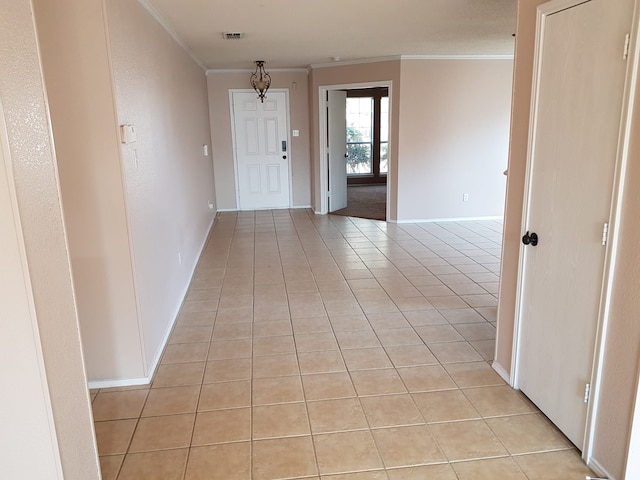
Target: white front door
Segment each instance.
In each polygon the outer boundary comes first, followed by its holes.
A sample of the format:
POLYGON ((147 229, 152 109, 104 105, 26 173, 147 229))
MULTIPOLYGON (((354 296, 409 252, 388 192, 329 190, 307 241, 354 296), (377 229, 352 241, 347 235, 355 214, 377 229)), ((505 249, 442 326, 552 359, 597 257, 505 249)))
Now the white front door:
POLYGON ((328 134, 328 143, 327 148, 329 159, 329 202, 328 211, 331 212, 345 208, 347 205, 347 176, 346 161, 347 157, 346 140, 346 91, 332 90, 328 92, 327 111, 328 126, 327 130, 328 134))
POLYGON ((619 2, 592 0, 567 9, 567 0, 545 3, 538 28, 538 61, 535 79, 534 118, 531 133, 529 159, 528 194, 523 233, 537 234, 538 244, 523 245, 518 356, 518 386, 563 432, 579 449, 583 448, 586 420, 585 386, 591 381, 606 249, 603 245, 603 225, 609 223, 626 68, 623 52, 625 37, 630 27, 631 11, 619 2))
POLYGON ((244 210, 279 208, 290 208, 290 188, 288 132, 288 107, 285 93, 270 91, 262 104, 254 92, 232 92, 232 111, 235 130, 235 151, 239 209, 244 210))

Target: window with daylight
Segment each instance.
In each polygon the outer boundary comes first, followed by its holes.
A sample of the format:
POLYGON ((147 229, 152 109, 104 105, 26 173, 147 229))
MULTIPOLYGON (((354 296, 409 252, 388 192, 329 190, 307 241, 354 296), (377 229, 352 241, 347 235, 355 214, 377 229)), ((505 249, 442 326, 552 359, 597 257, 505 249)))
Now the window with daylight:
POLYGON ((346 111, 347 129, 346 133, 347 151, 347 172, 349 184, 364 183, 386 183, 386 177, 388 170, 389 114, 388 88, 371 88, 369 89, 349 90, 347 94, 346 111))
POLYGON ((373 97, 346 98, 346 106, 347 128, 346 134, 347 148, 347 175, 369 175, 373 174, 372 156, 373 144, 373 97))

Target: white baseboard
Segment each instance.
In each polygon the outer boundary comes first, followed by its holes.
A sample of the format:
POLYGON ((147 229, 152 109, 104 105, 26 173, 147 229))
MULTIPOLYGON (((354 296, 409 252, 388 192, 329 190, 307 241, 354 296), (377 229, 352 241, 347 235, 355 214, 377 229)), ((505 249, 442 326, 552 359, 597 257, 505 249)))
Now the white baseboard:
POLYGON ((609 473, 607 471, 604 467, 601 466, 599 462, 592 457, 587 463, 588 466, 593 470, 594 470, 599 477, 606 478, 609 480, 619 480, 609 473))
POLYGON ((309 205, 305 205, 301 206, 281 207, 271 208, 267 208, 251 210, 228 209, 218 209, 217 211, 218 213, 229 212, 243 212, 252 211, 275 210, 284 210, 291 209, 289 210, 306 209, 311 209, 313 208, 309 205))
POLYGON ((510 385, 511 384, 511 380, 510 376, 504 368, 503 366, 502 366, 498 363, 494 361, 491 366, 502 379, 510 385))
POLYGON ((111 380, 89 381, 87 386, 91 389, 135 386, 150 384, 152 380, 160 360, 184 302, 194 275, 197 264, 207 244, 213 229, 217 220, 217 215, 214 215, 211 221, 204 239, 199 250, 199 252, 193 265, 189 276, 189 280, 183 290, 182 296, 182 300, 178 306, 167 329, 153 360, 147 370, 147 376, 139 378, 135 378, 111 380))
POLYGON ((112 380, 92 381, 88 382, 88 388, 91 389, 112 388, 119 387, 128 387, 133 386, 146 385, 151 382, 151 377, 143 377, 141 378, 122 379, 116 380, 112 380))
POLYGON ((389 220, 389 223, 405 224, 406 223, 438 223, 451 222, 474 221, 501 220, 503 220, 503 216, 485 216, 481 217, 459 217, 443 218, 421 219, 413 219, 393 220, 389 220))

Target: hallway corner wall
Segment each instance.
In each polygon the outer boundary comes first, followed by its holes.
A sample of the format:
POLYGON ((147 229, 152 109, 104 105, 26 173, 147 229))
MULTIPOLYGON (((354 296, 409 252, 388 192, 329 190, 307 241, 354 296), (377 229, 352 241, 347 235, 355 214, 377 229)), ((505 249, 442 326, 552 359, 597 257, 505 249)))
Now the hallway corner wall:
POLYGON ((139 2, 95 0, 66 0, 60 4, 34 0, 38 31, 41 42, 45 82, 51 106, 53 132, 58 156, 61 188, 89 385, 96 387, 148 383, 184 297, 216 212, 212 157, 204 155, 203 146, 211 144, 204 71, 139 2), (135 141, 123 144, 120 125, 134 125, 137 135, 135 141))
POLYGON ((3 342, 12 342, 10 348, 2 350, 2 366, 0 374, 3 383, 0 440, 0 462, 3 478, 23 478, 85 480, 99 480, 100 473, 82 354, 82 350, 58 180, 58 170, 53 146, 31 3, 27 0, 0 0, 0 113, 6 121, 0 121, 1 137, 0 169, 4 170, 1 196, 10 199, 13 220, 0 225, 7 242, 0 242, 2 253, 2 297, 0 308, 3 342), (12 242, 20 248, 12 250, 12 242), (32 408, 39 404, 45 408, 32 408))
POLYGON ((113 86, 111 76, 108 42, 102 0, 68 0, 58 3, 41 0, 34 0, 34 11, 41 50, 44 79, 49 102, 63 204, 87 373, 89 381, 145 377, 145 371, 135 294, 134 276, 130 246, 113 86))

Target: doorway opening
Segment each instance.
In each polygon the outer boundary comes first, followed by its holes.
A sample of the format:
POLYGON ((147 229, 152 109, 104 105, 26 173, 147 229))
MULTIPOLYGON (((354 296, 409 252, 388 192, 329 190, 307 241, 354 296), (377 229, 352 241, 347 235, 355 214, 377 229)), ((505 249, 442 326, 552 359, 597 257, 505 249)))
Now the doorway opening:
POLYGON ((388 87, 346 90, 346 135, 347 207, 331 212, 340 215, 386 221, 386 188, 388 168, 389 110, 388 87))
POLYGON ((391 153, 391 101, 392 81, 319 87, 320 110, 320 127, 319 138, 323 139, 320 146, 320 188, 322 192, 320 213, 330 213, 387 221, 390 212, 393 159, 391 153), (339 131, 335 128, 335 121, 345 122, 339 131), (341 204, 337 201, 336 193, 340 195, 341 204), (334 131, 333 142, 331 138, 332 126, 334 131), (335 102, 344 97, 344 103, 335 102), (335 95, 340 90, 344 95, 335 95), (340 146, 336 148, 336 139, 340 146))

